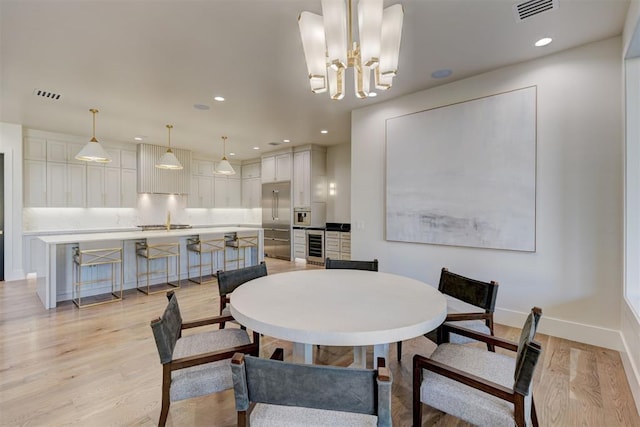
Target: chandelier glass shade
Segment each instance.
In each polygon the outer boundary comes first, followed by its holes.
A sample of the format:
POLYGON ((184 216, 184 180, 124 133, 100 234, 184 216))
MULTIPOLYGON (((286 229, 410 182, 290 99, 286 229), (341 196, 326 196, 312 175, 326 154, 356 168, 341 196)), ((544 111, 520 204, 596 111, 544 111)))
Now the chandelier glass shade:
POLYGON ((234 175, 235 171, 229 162, 226 157, 226 143, 227 137, 222 135, 223 145, 223 156, 220 162, 216 163, 215 173, 223 175, 234 175))
POLYGON ((83 161, 89 161, 103 163, 107 163, 112 161, 110 156, 98 141, 95 136, 95 116, 98 111, 97 109, 92 109, 88 110, 93 114, 93 126, 92 137, 90 141, 76 154, 75 159, 83 161))
POLYGON ((172 151, 170 146, 171 140, 170 136, 173 125, 168 124, 166 127, 168 130, 168 148, 166 152, 162 155, 156 163, 154 167, 161 169, 178 170, 183 169, 183 167, 175 155, 172 151))
POLYGON ((359 0, 358 5, 358 28, 359 42, 353 40, 352 0, 321 0, 323 16, 306 11, 301 13, 298 21, 308 72, 309 82, 313 93, 329 92, 331 99, 343 99, 345 91, 345 72, 347 68, 353 68, 355 93, 358 98, 366 98, 371 91, 371 75, 373 74, 375 89, 385 90, 390 88, 397 70, 404 12, 402 5, 396 4, 383 9, 383 0, 359 0))

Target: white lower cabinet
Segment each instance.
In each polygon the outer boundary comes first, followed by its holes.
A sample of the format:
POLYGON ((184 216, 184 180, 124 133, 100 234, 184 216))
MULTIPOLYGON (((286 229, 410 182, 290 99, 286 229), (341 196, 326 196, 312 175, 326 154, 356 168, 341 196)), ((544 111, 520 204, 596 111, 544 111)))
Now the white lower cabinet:
POLYGON ((327 231, 325 234, 325 257, 338 260, 351 260, 351 240, 349 232, 327 231))
POLYGON ((297 258, 306 259, 306 230, 302 229, 293 229, 294 239, 294 257, 297 258))

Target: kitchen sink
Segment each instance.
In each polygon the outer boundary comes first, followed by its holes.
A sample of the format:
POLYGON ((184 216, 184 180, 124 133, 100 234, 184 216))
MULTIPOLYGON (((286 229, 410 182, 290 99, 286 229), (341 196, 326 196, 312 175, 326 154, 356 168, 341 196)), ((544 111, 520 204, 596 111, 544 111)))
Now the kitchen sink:
MULTIPOLYGON (((164 224, 153 224, 151 225, 138 225, 137 227, 141 228, 142 231, 163 230, 166 230, 168 225, 164 224)), ((183 224, 170 224, 169 227, 170 230, 185 229, 189 229, 193 227, 191 225, 183 224)))

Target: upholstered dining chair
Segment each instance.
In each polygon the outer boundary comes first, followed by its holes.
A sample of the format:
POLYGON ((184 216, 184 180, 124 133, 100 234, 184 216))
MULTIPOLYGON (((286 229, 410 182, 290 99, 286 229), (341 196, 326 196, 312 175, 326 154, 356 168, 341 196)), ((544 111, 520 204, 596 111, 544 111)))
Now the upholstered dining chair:
POLYGON ((171 291, 167 293, 168 304, 162 316, 152 321, 151 326, 159 355, 163 368, 162 395, 162 404, 158 426, 164 426, 167 419, 170 402, 213 393, 228 389, 233 387, 229 361, 235 353, 247 353, 258 356, 259 352, 259 335, 255 332, 251 341, 246 330, 236 328, 220 329, 182 336, 183 330, 232 320, 231 316, 210 318, 187 322, 183 322, 176 295, 171 291))
MULTIPOLYGON (((232 370, 236 407, 238 414, 237 426, 303 426, 307 425, 320 426, 392 426, 391 397, 392 379, 389 369, 385 367, 384 359, 380 357, 377 370, 289 363, 278 360, 253 357, 249 355, 235 354, 232 360, 232 370)), ((280 358, 283 352, 279 351, 280 358)))
MULTIPOLYGON (((217 277, 220 300, 220 316, 230 316, 230 310, 227 305, 230 301, 229 295, 239 286, 251 280, 268 275, 267 274, 267 268, 264 261, 257 265, 233 270, 225 271, 219 270, 217 273, 217 277)), ((225 328, 225 322, 221 322, 220 328, 225 328)))
MULTIPOLYGON (((498 288, 498 283, 494 281, 484 282, 459 275, 451 272, 446 268, 442 267, 438 290, 447 296, 447 316, 444 323, 456 322, 459 326, 494 336, 494 326, 493 314, 495 310, 498 288)), ((439 344, 446 342, 461 344, 475 342, 473 339, 455 334, 446 334, 442 326, 424 336, 439 344)), ((397 360, 401 361, 402 349, 402 342, 397 343, 397 360)), ((494 351, 493 345, 488 343, 487 347, 490 351, 494 351)))
POLYGON ((540 308, 534 307, 526 319, 518 344, 448 323, 443 326, 445 330, 516 352, 515 358, 473 346, 445 343, 439 345, 430 357, 415 355, 413 361, 413 426, 418 427, 422 425, 422 403, 476 425, 491 426, 514 426, 525 427, 529 418, 534 426, 539 426, 532 391, 532 381, 536 365, 542 350, 540 344, 533 341, 542 312, 540 308))
POLYGON ((378 261, 376 258, 372 261, 348 260, 337 260, 329 258, 326 258, 325 263, 325 269, 350 269, 370 271, 378 271, 378 261))

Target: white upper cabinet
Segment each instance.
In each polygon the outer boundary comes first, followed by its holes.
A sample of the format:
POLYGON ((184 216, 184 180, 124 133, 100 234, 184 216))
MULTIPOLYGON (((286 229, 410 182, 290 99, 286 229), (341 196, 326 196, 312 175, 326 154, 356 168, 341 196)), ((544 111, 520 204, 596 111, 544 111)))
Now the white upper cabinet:
POLYGON ((24 140, 24 155, 23 153, 25 159, 47 161, 47 147, 46 140, 41 138, 35 138, 25 137, 24 140))
POLYGON ((294 172, 293 187, 293 208, 304 207, 310 207, 311 200, 310 193, 311 187, 310 183, 311 165, 311 151, 295 152, 294 155, 294 164, 293 168, 294 172))
POLYGON ((261 167, 261 177, 263 183, 283 181, 289 181, 291 178, 291 153, 284 153, 271 156, 266 156, 262 158, 261 167))
POLYGON ((47 162, 47 207, 85 207, 86 183, 86 167, 83 165, 70 164, 54 162, 47 162))
POLYGON ((24 200, 24 205, 27 207, 47 207, 47 164, 45 161, 31 160, 26 159, 24 163, 24 178, 23 182, 24 200))

